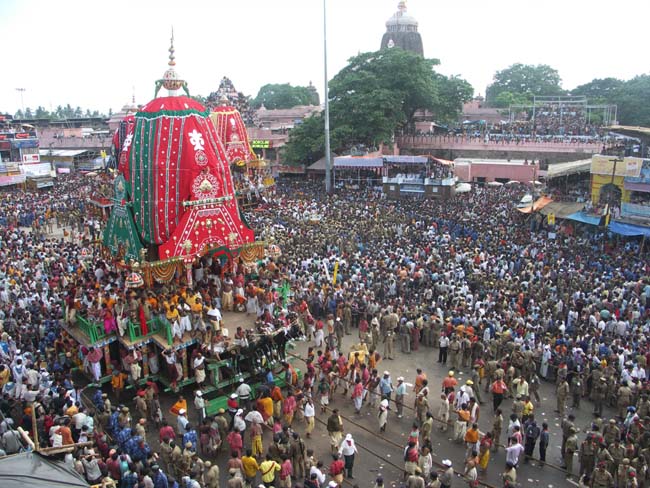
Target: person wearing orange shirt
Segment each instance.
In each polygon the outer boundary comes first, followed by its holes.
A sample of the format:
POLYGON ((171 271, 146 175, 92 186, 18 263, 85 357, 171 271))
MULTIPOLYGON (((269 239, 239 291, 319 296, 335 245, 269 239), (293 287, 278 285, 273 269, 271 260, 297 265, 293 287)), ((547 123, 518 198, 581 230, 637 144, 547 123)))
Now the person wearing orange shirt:
MULTIPOLYGON (((421 368, 417 368, 416 371, 416 376, 415 380, 414 389, 413 390, 416 395, 421 391, 424 385, 423 386, 423 381, 427 379, 427 375, 423 372, 421 368)), ((443 381, 443 390, 444 388, 444 379, 443 381)))
POLYGON ((199 314, 203 312, 203 305, 201 296, 198 294, 193 297, 192 298, 189 303, 190 303, 191 310, 193 314, 199 314))
POLYGON ((497 410, 503 400, 504 396, 507 391, 507 387, 505 383, 501 377, 498 377, 492 384, 491 389, 493 396, 493 410, 497 410))
POLYGON ((102 296, 102 303, 105 303, 108 309, 112 311, 116 302, 115 297, 114 299, 112 295, 108 294, 107 294, 102 296))
POLYGON ((9 380, 10 371, 8 367, 5 365, 0 365, 0 390, 6 385, 9 380))
POLYGON ((257 400, 257 410, 261 413, 263 418, 265 422, 273 418, 273 399, 269 396, 263 396, 257 400))
POLYGON ((449 371, 448 376, 443 379, 442 384, 442 391, 443 391, 447 394, 454 390, 458 383, 454 376, 454 371, 449 371))
POLYGON ((282 403, 284 399, 282 392, 279 386, 275 385, 271 391, 271 398, 273 402, 273 415, 275 419, 281 418, 282 403))
POLYGON ((71 418, 76 414, 78 413, 79 409, 77 404, 73 403, 71 399, 68 399, 69 404, 70 403, 69 407, 65 410, 65 415, 71 418))
POLYGON ((454 440, 458 442, 463 442, 467 429, 468 422, 470 421, 470 412, 467 408, 467 404, 464 403, 459 410, 455 410, 455 412, 458 416, 454 426, 454 440))
POLYGON ((475 422, 466 432, 464 438, 466 445, 467 450, 466 453, 466 457, 470 457, 474 451, 475 452, 478 453, 479 449, 479 433, 478 426, 475 422))
POLYGON ((120 398, 121 394, 124 389, 126 380, 128 376, 122 372, 117 370, 113 370, 113 373, 111 379, 111 385, 116 398, 118 405, 120 402, 120 398))
POLYGON ((180 410, 185 410, 187 413, 187 410, 188 406, 187 401, 183 396, 179 396, 179 399, 174 403, 170 409, 170 412, 175 415, 179 414, 180 410))
POLYGON ((68 418, 64 420, 64 424, 53 432, 62 436, 62 445, 71 445, 75 443, 72 437, 72 433, 70 427, 69 429, 70 419, 68 418))
POLYGON ((371 352, 368 357, 368 367, 370 370, 378 368, 377 367, 377 366, 381 360, 381 355, 376 351, 371 351, 371 352))
POLYGON ((462 324, 460 324, 456 326, 455 329, 456 332, 459 337, 463 337, 465 332, 465 326, 462 324))

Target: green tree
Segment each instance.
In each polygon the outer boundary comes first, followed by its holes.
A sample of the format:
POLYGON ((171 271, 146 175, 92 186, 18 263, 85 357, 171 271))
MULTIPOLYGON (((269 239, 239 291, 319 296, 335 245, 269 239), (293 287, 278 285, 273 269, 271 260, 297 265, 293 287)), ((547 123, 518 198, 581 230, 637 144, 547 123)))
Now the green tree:
POLYGON ((356 99, 371 96, 378 90, 387 92, 382 96, 384 103, 393 103, 383 109, 390 113, 396 113, 400 124, 405 125, 411 122, 416 111, 422 109, 435 111, 438 93, 437 76, 432 68, 440 62, 436 59, 426 59, 412 52, 397 48, 377 52, 363 53, 351 58, 348 65, 335 76, 330 83, 330 96, 332 105, 343 105, 356 99))
POLYGON ((370 146, 377 146, 383 142, 390 142, 396 129, 405 129, 412 125, 415 113, 419 110, 427 110, 437 115, 438 111, 447 115, 449 108, 440 102, 439 93, 444 78, 434 72, 433 67, 440 62, 436 59, 426 59, 412 52, 397 48, 375 52, 363 53, 350 59, 349 64, 336 75, 330 83, 331 108, 334 127, 346 127, 345 133, 351 134, 352 139, 346 143, 360 143, 370 146))
POLYGON ((527 95, 523 94, 515 93, 508 91, 503 91, 496 97, 494 105, 498 107, 508 107, 512 105, 524 105, 530 102, 530 100, 527 95))
MULTIPOLYGON (((376 147, 382 143, 390 143, 396 130, 412 127, 417 110, 426 110, 434 114, 435 119, 445 121, 457 118, 463 103, 471 98, 473 90, 467 82, 457 77, 446 77, 435 72, 432 68, 439 63, 434 59, 426 59, 412 52, 396 48, 377 52, 361 54, 350 59, 349 64, 330 81, 331 146, 333 151, 341 151, 355 144, 363 144, 369 147, 376 147)), ((302 125, 292 130, 283 158, 287 162, 314 162, 324 154, 323 125, 322 116, 317 116, 306 120, 302 125)))
POLYGON ((435 111, 436 120, 445 123, 449 123, 457 120, 464 103, 472 99, 473 93, 473 88, 471 84, 465 80, 457 76, 448 77, 440 74, 435 73, 437 85, 437 101, 435 111))
POLYGON ((63 110, 63 114, 66 119, 74 118, 75 116, 74 110, 70 104, 68 103, 63 110))
POLYGON ((589 103, 616 103, 614 102, 625 82, 619 79, 611 77, 600 79, 595 79, 588 83, 579 86, 571 90, 571 95, 577 96, 581 95, 587 97, 589 103))
POLYGON ((486 100, 490 105, 498 107, 497 102, 499 95, 503 92, 509 92, 515 95, 524 95, 529 102, 535 96, 546 96, 561 95, 566 93, 561 86, 561 80, 558 71, 547 65, 525 65, 520 63, 516 63, 505 69, 495 73, 493 81, 488 87, 486 93, 486 100))
POLYGON ((51 115, 44 107, 40 106, 39 105, 36 109, 35 114, 35 118, 40 119, 51 119, 51 115))
MULTIPOLYGON (((288 142, 283 148, 281 155, 282 161, 286 164, 310 164, 318 160, 323 157, 325 152, 324 135, 324 118, 323 114, 315 114, 305 119, 301 124, 296 125, 290 132, 288 142)), ((349 126, 338 125, 331 128, 330 135, 330 141, 332 152, 339 152, 347 146, 347 141, 353 140, 353 133, 349 126)))
POLYGON ((311 105, 314 100, 313 94, 309 87, 299 86, 293 86, 288 83, 283 84, 267 84, 261 87, 257 95, 251 103, 254 108, 259 108, 263 105, 268 109, 285 109, 294 107, 300 105, 311 105))
POLYGON ((324 117, 320 114, 316 114, 305 119, 291 130, 287 144, 283 147, 282 160, 288 164, 310 164, 316 161, 322 157, 324 153, 324 117))
POLYGON ((18 109, 14 115, 14 118, 17 119, 23 119, 24 117, 23 111, 20 109, 18 109))
POLYGON ((25 110, 25 118, 27 119, 31 119, 33 118, 33 114, 31 110, 31 108, 27 107, 25 110))
POLYGON ((650 103, 647 102, 650 100, 650 75, 645 74, 637 76, 625 82, 620 88, 613 99, 618 108, 618 116, 619 120, 622 125, 629 125, 650 127, 650 103))

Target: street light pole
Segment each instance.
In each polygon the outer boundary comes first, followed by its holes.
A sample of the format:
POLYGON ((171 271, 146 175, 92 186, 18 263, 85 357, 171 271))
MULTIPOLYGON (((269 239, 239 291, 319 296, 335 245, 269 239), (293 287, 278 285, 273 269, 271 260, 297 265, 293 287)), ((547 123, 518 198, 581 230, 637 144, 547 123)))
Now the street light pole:
POLYGON ((323 0, 323 30, 324 52, 324 105, 325 117, 324 126, 325 138, 325 189, 328 194, 332 192, 331 184, 332 160, 331 162, 330 141, 329 112, 328 77, 327 72, 327 37, 326 4, 327 0, 323 0))
POLYGON ((26 90, 26 88, 16 88, 16 91, 20 92, 21 104, 21 110, 23 114, 23 118, 25 118, 24 116, 25 112, 23 95, 26 90))

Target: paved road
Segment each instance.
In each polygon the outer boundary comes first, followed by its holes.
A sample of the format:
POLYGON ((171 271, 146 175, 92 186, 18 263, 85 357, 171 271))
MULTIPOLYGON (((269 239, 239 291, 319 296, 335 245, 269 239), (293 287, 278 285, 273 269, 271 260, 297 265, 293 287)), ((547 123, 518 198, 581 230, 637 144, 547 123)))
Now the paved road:
MULTIPOLYGON (((414 417, 414 411, 405 409, 404 417, 399 419, 394 412, 390 415, 387 432, 380 434, 375 411, 364 406, 360 415, 356 415, 349 397, 345 399, 337 393, 333 403, 351 422, 344 422, 346 431, 353 434, 358 444, 369 449, 372 453, 362 450, 358 458, 358 470, 360 486, 373 480, 378 472, 382 472, 387 486, 396 486, 401 479, 401 468, 403 464, 403 451, 414 417), (392 464, 398 465, 400 469, 393 468, 392 464)), ((396 353, 395 361, 385 360, 377 366, 380 373, 384 370, 390 371, 394 384, 398 376, 404 376, 406 383, 414 383, 417 367, 422 368, 429 378, 431 411, 435 416, 438 409, 438 392, 443 378, 449 369, 437 363, 437 349, 419 347, 419 351, 408 354, 396 353)), ((543 421, 548 422, 551 435, 551 440, 547 455, 547 462, 560 466, 561 420, 554 411, 555 405, 555 385, 543 383, 540 389, 541 405, 535 405, 535 414, 540 426, 543 421)), ((455 469, 463 471, 465 447, 451 441, 452 428, 445 433, 438 431, 439 423, 435 423, 432 438, 434 463, 438 463, 447 458, 452 460, 455 469)), ((533 460, 529 465, 522 465, 518 471, 518 479, 524 485, 539 484, 548 487, 568 485, 564 472, 549 466, 542 468, 533 460)), ((498 453, 492 455, 486 475, 481 475, 480 479, 494 486, 501 486, 500 476, 505 466, 505 452, 501 448, 498 453)), ((483 394, 479 427, 482 432, 491 430, 492 418, 491 398, 483 394)), ((590 426, 592 406, 590 402, 583 401, 580 410, 573 412, 582 431, 590 426)), ((501 407, 504 413, 504 431, 501 442, 505 442, 505 431, 512 401, 506 399, 501 407)), ((308 345, 300 342, 295 353, 305 354, 308 345)), ((343 350, 347 351, 355 336, 346 336, 343 350)), ((323 438, 325 445, 317 447, 323 456, 328 452, 327 439, 323 438)), ((456 375, 461 385, 469 376, 459 371, 456 375)), ((406 399, 405 405, 412 405, 415 399, 412 392, 406 399)), ((465 486, 466 482, 458 480, 458 486, 465 486)), ((577 469, 577 458, 573 464, 577 469)))
MULTIPOLYGON (((346 432, 353 434, 360 451, 355 462, 355 479, 350 481, 362 487, 370 487, 379 473, 383 475, 386 486, 398 486, 402 478, 403 449, 414 418, 414 411, 405 408, 404 418, 399 419, 394 412, 390 415, 387 432, 379 433, 376 410, 364 406, 361 414, 355 414, 349 395, 346 399, 338 392, 332 397, 331 408, 340 408, 346 432)), ((384 360, 378 366, 379 371, 390 370, 394 383, 397 376, 404 376, 407 383, 414 383, 416 367, 421 367, 428 376, 431 393, 431 412, 435 415, 438 409, 438 392, 443 378, 449 369, 437 363, 437 349, 421 347, 419 351, 407 355, 397 352, 394 361, 384 360)), ((540 387, 541 405, 535 405, 535 415, 540 425, 544 420, 550 424, 551 440, 547 455, 548 463, 560 466, 561 419, 554 413, 555 403, 554 384, 544 383, 540 387)), ((524 486, 537 485, 550 488, 576 484, 566 481, 564 472, 551 466, 540 467, 535 461, 518 469, 518 480, 524 486)), ((433 450, 434 463, 439 464, 445 458, 451 459, 456 470, 463 471, 465 448, 451 440, 451 429, 446 433, 439 432, 434 423, 433 450)), ((317 458, 322 460, 327 467, 331 461, 328 438, 324 423, 329 414, 317 414, 316 428, 311 439, 304 439, 308 448, 313 448, 317 458)), ((505 453, 502 448, 498 453, 492 455, 487 473, 478 478, 492 486, 501 486, 500 475, 505 465, 505 453)), ((583 401, 580 409, 573 412, 582 431, 589 428, 592 417, 591 413, 593 406, 591 402, 583 401)), ((491 430, 492 418, 491 399, 484 394, 479 425, 481 431, 491 430)), ((167 411, 176 398, 174 394, 163 394, 161 403, 166 416, 173 426, 176 418, 167 411)), ((500 442, 505 442, 505 431, 512 400, 506 400, 501 407, 504 413, 504 433, 500 442)), ((197 417, 192 405, 192 392, 190 387, 183 391, 190 405, 190 420, 195 423, 197 417)), ((298 341, 293 353, 304 357, 310 344, 298 341)), ((356 334, 345 337, 343 345, 344 352, 357 340, 356 334)), ((149 432, 151 447, 157 449, 158 432, 149 432)), ((228 458, 224 451, 217 458, 218 465, 224 466, 228 458)), ((271 433, 265 430, 264 447, 268 447, 271 442, 271 433)), ((304 431, 304 423, 294 423, 294 429, 302 435, 304 431)), ((462 372, 458 372, 457 377, 461 385, 468 376, 462 372)), ((406 405, 413 405, 414 397, 412 393, 406 398, 406 405)), ((454 486, 466 486, 467 482, 457 479, 454 486)), ((230 321, 239 323, 245 321, 243 315, 230 321)), ((296 360, 296 366, 300 368, 305 365, 296 360)), ((225 483, 226 473, 222 468, 222 478, 225 483)), ((245 447, 251 443, 245 435, 245 447)), ((573 466, 578 469, 577 457, 573 466)))

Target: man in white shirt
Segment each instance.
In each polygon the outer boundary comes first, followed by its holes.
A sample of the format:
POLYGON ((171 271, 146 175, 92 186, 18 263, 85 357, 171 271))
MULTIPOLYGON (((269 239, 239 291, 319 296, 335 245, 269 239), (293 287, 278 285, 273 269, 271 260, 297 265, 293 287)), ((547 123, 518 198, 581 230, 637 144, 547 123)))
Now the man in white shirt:
POLYGON ((84 410, 84 409, 81 405, 78 412, 72 416, 72 420, 74 431, 77 437, 78 436, 83 426, 86 422, 87 415, 84 410))
POLYGON ((521 454, 524 450, 524 447, 518 442, 516 437, 512 437, 510 446, 506 448, 506 462, 510 463, 514 466, 518 465, 519 458, 521 454))
POLYGON ((438 363, 441 363, 446 364, 447 358, 447 354, 449 343, 449 339, 446 334, 442 334, 439 340, 439 356, 438 363))
POLYGON ((250 406, 251 388, 243 379, 240 380, 240 384, 236 390, 238 397, 240 406, 244 407, 247 411, 250 410, 250 406))
POLYGON ((326 476, 322 471, 323 464, 322 461, 318 461, 316 465, 311 467, 310 472, 310 476, 314 474, 316 474, 316 479, 318 480, 319 486, 323 485, 326 479, 326 476))
POLYGON ((525 397, 529 395, 529 384, 525 379, 523 375, 518 378, 514 379, 512 382, 516 389, 516 397, 520 396, 525 397))
POLYGON ((309 397, 305 400, 304 411, 304 416, 307 424, 306 431, 306 437, 309 438, 311 437, 311 432, 313 431, 315 422, 315 408, 311 397, 309 397))
POLYGON ((188 420, 185 409, 180 409, 178 413, 177 420, 177 426, 178 432, 180 436, 184 435, 186 432, 186 427, 189 421, 188 420))

